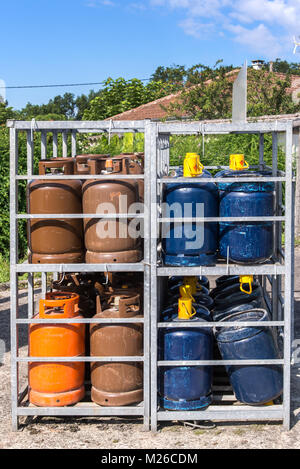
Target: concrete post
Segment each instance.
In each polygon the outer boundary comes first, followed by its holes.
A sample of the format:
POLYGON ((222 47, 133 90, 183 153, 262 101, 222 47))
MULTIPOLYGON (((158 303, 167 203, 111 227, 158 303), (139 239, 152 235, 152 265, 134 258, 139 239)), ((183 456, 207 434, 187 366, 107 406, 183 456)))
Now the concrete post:
POLYGON ((296 158, 296 185, 295 204, 295 237, 299 237, 300 239, 300 129, 299 127, 298 140, 298 148, 296 158))

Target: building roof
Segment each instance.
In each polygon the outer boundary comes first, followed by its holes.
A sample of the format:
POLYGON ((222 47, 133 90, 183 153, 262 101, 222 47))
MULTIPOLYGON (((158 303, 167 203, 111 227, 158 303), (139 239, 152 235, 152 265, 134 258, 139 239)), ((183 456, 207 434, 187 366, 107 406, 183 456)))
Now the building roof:
MULTIPOLYGON (((166 109, 169 105, 174 103, 179 100, 182 91, 172 94, 166 96, 124 112, 111 117, 105 120, 142 120, 146 119, 157 120, 161 120, 167 117, 167 113, 166 109)), ((300 75, 291 75, 291 86, 288 90, 288 93, 292 94, 293 101, 296 101, 300 92, 300 75)), ((234 69, 228 73, 233 79, 240 69, 234 69)), ((284 79, 286 75, 282 73, 274 73, 279 79, 284 79)), ((182 117, 187 117, 186 115, 182 115, 182 117)), ((208 83, 212 81, 209 79, 208 83)))

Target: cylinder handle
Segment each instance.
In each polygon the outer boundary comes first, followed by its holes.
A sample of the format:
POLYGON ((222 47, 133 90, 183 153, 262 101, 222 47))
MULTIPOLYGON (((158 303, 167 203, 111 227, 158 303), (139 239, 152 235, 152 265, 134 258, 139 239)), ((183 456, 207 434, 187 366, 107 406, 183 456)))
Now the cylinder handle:
POLYGON ((240 276, 240 280, 239 278, 240 284, 240 289, 242 292, 250 295, 251 294, 253 290, 252 287, 253 279, 253 275, 248 275, 250 276, 240 276), (244 289, 244 285, 246 285, 248 286, 248 290, 244 289))

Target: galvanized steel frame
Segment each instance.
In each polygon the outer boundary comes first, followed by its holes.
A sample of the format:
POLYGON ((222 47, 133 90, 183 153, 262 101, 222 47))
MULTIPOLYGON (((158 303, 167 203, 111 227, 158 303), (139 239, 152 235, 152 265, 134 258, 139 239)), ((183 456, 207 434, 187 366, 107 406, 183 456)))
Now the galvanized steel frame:
MULTIPOLYGON (((184 123, 150 123, 151 197, 151 429, 156 432, 159 421, 182 420, 205 420, 248 421, 282 420, 286 429, 290 429, 290 384, 291 346, 293 311, 293 261, 294 257, 293 232, 293 215, 294 211, 293 198, 292 149, 293 121, 273 122, 211 124, 198 122, 184 123), (157 351, 158 327, 176 327, 171 323, 158 323, 158 317, 160 310, 160 289, 159 278, 171 275, 238 275, 251 273, 260 277, 268 309, 273 312, 271 322, 265 323, 266 326, 282 328, 284 337, 283 358, 279 360, 270 360, 270 364, 280 363, 283 365, 284 379, 283 404, 279 405, 257 407, 241 405, 233 406, 210 405, 206 410, 196 411, 164 411, 159 408, 157 383, 158 367, 170 365, 174 366, 219 365, 225 361, 158 361, 157 351), (259 134, 259 169, 272 169, 272 176, 263 179, 275 182, 276 194, 275 216, 269 218, 274 221, 275 245, 272 260, 264 264, 247 266, 222 262, 218 262, 216 266, 188 267, 164 267, 158 264, 158 248, 159 230, 162 222, 170 219, 162 219, 158 207, 161 201, 162 185, 169 181, 168 174, 169 166, 169 135, 189 135, 194 134, 203 135, 233 133, 259 134), (286 159, 285 172, 278 171, 277 162, 277 142, 278 132, 284 132, 286 136, 286 159), (273 149, 272 168, 268 167, 264 161, 264 133, 273 133, 273 149), (283 253, 281 242, 282 225, 285 221, 285 248, 283 253), (285 181, 285 212, 283 215, 282 198, 282 185, 285 181), (281 278, 284 274, 284 301, 281 289, 281 278), (267 291, 267 279, 271 285, 271 297, 267 291)), ((264 364, 265 360, 243 360, 243 364, 264 364)), ((241 361, 228 360, 225 364, 240 364, 241 361)), ((196 182, 195 179, 177 178, 185 182, 196 182)), ((218 323, 209 323, 205 326, 215 327, 218 323)), ((252 217, 244 217, 243 221, 252 221, 252 217)), ((182 327, 196 327, 190 323, 182 327)), ((209 220, 221 221, 220 217, 209 220)), ((227 322, 226 327, 234 323, 227 322)), ((243 325, 254 325, 248 322, 243 325)), ((247 177, 240 180, 246 182, 247 177)), ((223 178, 216 178, 220 182, 223 178)), ((232 181, 239 181, 237 177, 232 181)), ((232 217, 231 221, 238 221, 232 217)), ((209 180, 203 177, 203 181, 209 180)), ((227 177, 226 182, 231 180, 227 177)))
MULTIPOLYGON (((53 157, 58 157, 58 134, 62 132, 62 157, 68 157, 68 134, 71 134, 71 157, 76 155, 76 134, 92 132, 97 133, 105 132, 121 134, 125 132, 145 132, 145 168, 144 175, 130 176, 121 176, 117 179, 144 179, 145 187, 145 205, 150 206, 150 163, 149 126, 146 121, 128 122, 116 122, 112 124, 106 121, 85 122, 65 121, 46 122, 7 121, 10 132, 10 262, 11 288, 11 383, 12 405, 12 428, 17 431, 19 416, 40 415, 56 416, 60 415, 69 416, 123 416, 134 415, 143 417, 145 429, 149 430, 150 422, 150 268, 150 218, 149 214, 135 216, 144 220, 144 258, 142 262, 129 264, 38 264, 18 263, 18 219, 42 218, 38 215, 18 214, 18 181, 24 180, 29 181, 33 179, 48 179, 50 176, 33 176, 34 132, 41 132, 41 159, 47 159, 47 133, 53 133, 53 157), (101 320, 97 319, 57 320, 58 323, 81 323, 85 324, 94 323, 144 323, 144 355, 136 357, 78 357, 74 358, 66 357, 19 357, 18 330, 19 325, 45 322, 33 318, 34 312, 34 273, 41 272, 42 276, 42 294, 46 294, 47 286, 47 273, 51 271, 56 279, 59 272, 140 272, 144 274, 144 319, 120 319, 108 318, 101 320), (144 401, 140 405, 123 407, 101 407, 93 403, 81 402, 72 407, 34 407, 23 404, 27 394, 27 388, 20 392, 19 385, 19 364, 30 361, 66 361, 101 362, 106 361, 143 362, 144 368, 144 401), (18 314, 19 303, 18 292, 18 273, 28 273, 28 319, 19 319, 18 314), (18 175, 18 134, 21 130, 27 133, 27 175, 18 175)), ((57 176, 58 179, 103 179, 103 176, 57 176)), ((128 214, 122 214, 118 216, 109 216, 105 214, 90 214, 94 217, 104 218, 128 218, 128 214)), ((76 214, 75 218, 83 218, 83 214, 76 214)), ((63 216, 58 214, 58 218, 63 216)), ((70 214, 65 217, 70 218, 70 214)))

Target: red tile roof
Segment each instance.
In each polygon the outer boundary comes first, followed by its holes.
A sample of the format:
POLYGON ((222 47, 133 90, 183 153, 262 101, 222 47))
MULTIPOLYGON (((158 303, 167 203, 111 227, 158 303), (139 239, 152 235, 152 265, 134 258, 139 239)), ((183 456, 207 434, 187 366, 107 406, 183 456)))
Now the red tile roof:
MULTIPOLYGON (((161 120, 167 117, 167 111, 162 108, 167 108, 171 104, 176 102, 180 98, 181 92, 180 90, 179 92, 163 97, 151 102, 142 105, 135 108, 116 115, 111 117, 105 120, 145 120, 143 119, 161 120)), ((291 75, 291 86, 287 92, 292 94, 295 100, 300 92, 300 76, 296 75, 291 75)), ((228 73, 228 75, 232 75, 234 79, 234 77, 239 71, 239 69, 235 69, 228 73)), ((284 79, 286 74, 280 73, 276 73, 279 79, 284 79)), ((181 116, 186 118, 186 115, 181 116)), ((209 82, 212 80, 208 80, 208 84, 209 82)))

